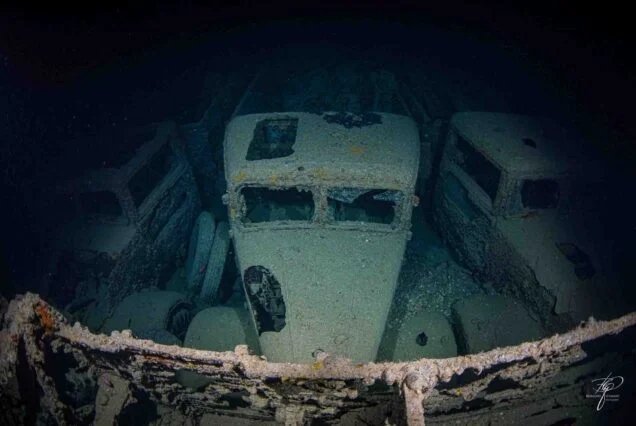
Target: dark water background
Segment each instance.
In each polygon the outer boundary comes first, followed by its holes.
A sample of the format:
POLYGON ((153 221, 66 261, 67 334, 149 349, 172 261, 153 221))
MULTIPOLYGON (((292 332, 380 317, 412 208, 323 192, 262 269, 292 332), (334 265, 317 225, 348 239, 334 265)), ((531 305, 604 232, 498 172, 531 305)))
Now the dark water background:
MULTIPOLYGON (((107 129, 169 119, 182 123, 196 121, 197 102, 205 72, 250 73, 281 58, 293 61, 308 57, 329 57, 333 52, 385 63, 397 71, 436 63, 443 69, 461 69, 486 86, 495 86, 514 112, 552 116, 576 126, 607 154, 612 168, 621 168, 631 177, 634 149, 633 96, 635 92, 627 18, 613 11, 552 9, 512 7, 461 7, 448 4, 437 8, 392 1, 391 6, 308 4, 287 8, 274 6, 229 6, 207 9, 191 6, 176 8, 169 6, 59 10, 17 9, 0 11, 0 116, 2 191, 2 233, 0 257, 1 292, 6 298, 32 287, 34 263, 51 223, 40 203, 42 190, 54 176, 79 172, 85 163, 85 147, 78 142, 107 129)), ((621 233, 630 241, 636 227, 630 220, 617 222, 608 232, 621 233)), ((621 192, 630 186, 627 181, 615 183, 621 192)), ((633 204, 627 190, 625 206, 633 204)))

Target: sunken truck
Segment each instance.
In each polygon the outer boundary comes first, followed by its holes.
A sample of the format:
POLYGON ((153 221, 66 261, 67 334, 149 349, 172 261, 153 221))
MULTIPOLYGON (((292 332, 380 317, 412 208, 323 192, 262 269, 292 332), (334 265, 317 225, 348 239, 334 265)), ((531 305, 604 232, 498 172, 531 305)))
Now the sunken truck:
POLYGON ((408 117, 386 113, 326 113, 322 114, 286 112, 238 116, 227 125, 224 146, 224 158, 227 192, 225 196, 237 263, 262 351, 268 360, 278 362, 312 362, 322 352, 358 361, 371 361, 375 359, 391 304, 410 231, 411 217, 419 159, 419 134, 415 122, 408 117))

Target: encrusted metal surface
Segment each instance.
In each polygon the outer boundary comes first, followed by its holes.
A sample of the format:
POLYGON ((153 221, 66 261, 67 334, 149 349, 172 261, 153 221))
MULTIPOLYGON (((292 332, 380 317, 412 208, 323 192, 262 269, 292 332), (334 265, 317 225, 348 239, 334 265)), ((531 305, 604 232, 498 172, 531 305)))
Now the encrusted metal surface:
POLYGON ((425 417, 432 422, 449 421, 485 423, 494 419, 526 419, 534 415, 543 422, 561 420, 563 404, 542 410, 545 401, 567 401, 567 416, 577 419, 586 414, 596 404, 582 397, 582 378, 599 372, 608 361, 616 371, 622 364, 634 365, 633 340, 628 340, 628 348, 607 350, 602 356, 588 356, 581 345, 602 337, 632 333, 636 324, 636 312, 610 321, 589 321, 566 333, 541 340, 473 355, 444 359, 424 359, 408 363, 355 364, 323 354, 312 364, 291 364, 273 363, 249 354, 246 347, 238 346, 234 352, 209 352, 135 339, 130 332, 115 332, 109 336, 91 334, 85 327, 67 325, 60 314, 34 294, 29 293, 12 301, 4 314, 0 339, 0 400, 3 424, 19 424, 27 420, 53 420, 61 424, 111 418, 143 397, 157 404, 195 418, 211 413, 256 420, 268 420, 301 425, 319 417, 329 423, 354 424, 360 422, 422 425, 425 417), (174 378, 179 369, 206 375, 212 382, 196 392, 183 387, 174 378), (70 397, 65 391, 70 382, 84 384, 86 398, 70 397), (115 398, 115 390, 122 388, 131 398, 115 398), (496 381, 509 384, 494 392, 496 381), (102 399, 100 404, 86 403, 92 397, 102 399), (64 366, 69 367, 65 375, 58 371, 64 366), (372 421, 367 417, 370 410, 374 412, 372 421))
POLYGON ((258 114, 237 117, 227 125, 225 141, 225 171, 230 190, 243 183, 260 183, 274 186, 289 183, 296 185, 313 185, 321 183, 340 185, 344 182, 354 187, 402 188, 414 185, 419 157, 418 130, 415 122, 408 117, 385 113, 379 114, 380 123, 348 128, 343 125, 326 121, 321 115, 298 112, 258 114), (298 128, 292 155, 258 161, 248 161, 245 156, 258 123, 270 119, 298 119, 298 128))

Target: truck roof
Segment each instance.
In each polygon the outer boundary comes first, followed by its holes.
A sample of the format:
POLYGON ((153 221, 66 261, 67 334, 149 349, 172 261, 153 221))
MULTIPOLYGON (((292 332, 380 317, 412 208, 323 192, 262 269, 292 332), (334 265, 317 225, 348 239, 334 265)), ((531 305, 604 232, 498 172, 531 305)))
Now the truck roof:
MULTIPOLYGON (((359 115, 346 113, 325 113, 321 114, 286 112, 278 113, 250 114, 233 119, 227 126, 224 145, 226 179, 231 187, 245 183, 270 184, 274 186, 283 186, 287 184, 306 185, 321 181, 336 185, 348 184, 357 187, 378 187, 390 189, 398 189, 415 186, 419 161, 419 135, 416 123, 408 117, 386 113, 368 113, 359 115), (272 145, 286 145, 276 153, 259 156, 254 150, 260 139, 266 138, 268 124, 274 127, 274 132, 280 134, 281 126, 287 128, 287 141, 274 140, 272 145)), ((265 142, 260 148, 270 149, 273 141, 265 142)))
POLYGON ((451 126, 462 137, 468 141, 494 163, 506 172, 519 176, 550 177, 569 175, 578 175, 581 171, 589 172, 592 165, 589 149, 576 139, 563 127, 546 118, 501 113, 479 112, 455 113, 451 120, 451 126))

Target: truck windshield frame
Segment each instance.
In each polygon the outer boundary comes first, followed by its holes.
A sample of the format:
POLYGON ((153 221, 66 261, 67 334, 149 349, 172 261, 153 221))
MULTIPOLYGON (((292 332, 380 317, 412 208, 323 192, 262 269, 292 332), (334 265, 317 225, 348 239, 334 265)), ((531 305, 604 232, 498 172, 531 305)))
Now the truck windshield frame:
POLYGON ((244 184, 236 189, 237 203, 233 209, 241 226, 246 228, 299 227, 313 227, 317 226, 342 229, 381 230, 387 231, 399 229, 402 222, 402 206, 406 197, 404 190, 377 188, 369 188, 306 186, 299 185, 295 186, 277 187, 255 184, 244 184))
POLYGON ((317 205, 313 190, 307 187, 297 186, 274 188, 263 185, 246 185, 237 189, 240 205, 240 222, 248 227, 279 222, 292 222, 300 224, 308 224, 314 221, 317 205))
POLYGON ((404 195, 402 191, 377 188, 330 188, 327 192, 327 205, 329 221, 335 223, 347 223, 368 224, 394 226, 399 221, 398 206, 404 201, 404 195))

